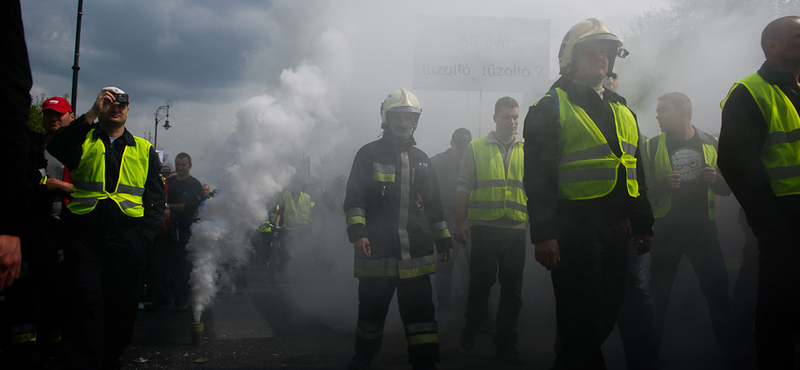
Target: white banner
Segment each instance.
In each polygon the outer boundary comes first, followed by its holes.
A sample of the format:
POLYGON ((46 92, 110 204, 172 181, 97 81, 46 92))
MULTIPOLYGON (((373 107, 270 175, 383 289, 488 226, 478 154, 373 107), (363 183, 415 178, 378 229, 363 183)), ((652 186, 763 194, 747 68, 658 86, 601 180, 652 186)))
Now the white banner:
POLYGON ((471 17, 453 17, 422 15, 416 18, 415 50, 413 72, 413 85, 415 89, 509 92, 521 92, 540 91, 546 89, 549 83, 550 37, 550 19, 536 19, 471 17))

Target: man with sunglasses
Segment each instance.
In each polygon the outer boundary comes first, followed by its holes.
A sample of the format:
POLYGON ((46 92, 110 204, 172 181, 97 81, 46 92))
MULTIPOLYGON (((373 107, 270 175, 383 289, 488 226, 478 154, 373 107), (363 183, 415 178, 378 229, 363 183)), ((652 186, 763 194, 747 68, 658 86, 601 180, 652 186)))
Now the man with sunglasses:
POLYGON ((48 145, 48 151, 71 171, 74 185, 73 199, 63 214, 67 232, 65 254, 70 310, 63 336, 65 368, 97 369, 121 367, 119 358, 129 344, 133 331, 139 299, 147 245, 151 243, 161 223, 165 205, 164 187, 159 175, 161 166, 154 149, 150 143, 131 134, 125 127, 129 111, 129 96, 117 87, 107 87, 101 91, 91 109, 68 126, 60 129, 48 145))

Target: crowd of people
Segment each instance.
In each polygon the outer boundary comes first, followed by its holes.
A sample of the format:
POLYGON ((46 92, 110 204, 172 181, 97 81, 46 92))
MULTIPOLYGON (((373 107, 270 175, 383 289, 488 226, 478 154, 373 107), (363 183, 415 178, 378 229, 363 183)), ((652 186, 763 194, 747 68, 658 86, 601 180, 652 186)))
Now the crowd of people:
POLYGON ((493 342, 499 363, 525 365, 516 347, 527 228, 537 262, 550 271, 556 300, 557 336, 553 369, 605 369, 601 346, 618 322, 629 369, 658 369, 667 309, 678 265, 685 254, 692 265, 708 305, 713 330, 728 368, 792 369, 800 294, 798 238, 800 179, 800 119, 797 108, 800 101, 800 17, 790 16, 772 21, 762 32, 762 48, 767 60, 758 72, 736 83, 724 101, 719 139, 692 125, 692 103, 685 94, 676 91, 659 97, 655 116, 662 133, 650 140, 641 135, 637 118, 617 91, 619 82, 614 59, 628 55, 619 39, 601 21, 591 18, 574 25, 564 37, 558 57, 561 77, 526 113, 522 138, 518 133, 519 104, 508 96, 497 100, 494 112, 495 130, 476 140, 463 127, 453 132, 450 149, 430 159, 416 147, 414 137, 422 111, 418 97, 404 88, 391 92, 381 105, 382 137, 358 150, 349 176, 344 203, 349 240, 353 243, 359 302, 355 350, 349 369, 365 369, 380 351, 388 305, 396 291, 408 345, 408 359, 414 369, 434 369, 439 359, 438 329, 430 277, 435 271, 440 318, 452 311, 452 258, 459 250, 468 251, 469 278, 466 308, 459 344, 467 352, 475 346, 476 334, 488 316, 491 287, 499 281, 500 291, 493 342), (734 193, 760 246, 758 276, 743 267, 736 287, 757 285, 757 306, 738 310, 750 314, 734 318, 726 268, 717 234, 716 199, 734 193), (648 291, 644 255, 651 251, 650 282, 648 291))
MULTIPOLYGON (((800 79, 800 17, 790 16, 771 21, 763 31, 761 44, 766 60, 758 72, 735 83, 723 103, 719 139, 692 125, 692 102, 685 94, 674 92, 660 96, 655 114, 662 133, 648 140, 642 136, 636 116, 617 92, 616 58, 627 55, 618 37, 597 18, 579 22, 565 34, 558 57, 561 77, 527 112, 522 136, 518 132, 520 106, 509 96, 496 101, 493 117, 496 128, 477 140, 463 127, 452 133, 450 149, 430 159, 413 140, 422 112, 420 100, 405 87, 391 92, 381 104, 382 137, 357 151, 341 200, 332 202, 344 211, 348 237, 354 248, 354 275, 359 279, 355 350, 349 369, 367 368, 381 349, 386 316, 395 291, 408 345, 408 360, 414 369, 434 369, 439 361, 439 333, 431 276, 435 272, 439 314, 453 312, 453 261, 459 253, 467 254, 469 279, 459 345, 468 352, 476 345, 476 334, 494 309, 496 329, 492 342, 499 362, 519 366, 526 362, 517 349, 517 323, 522 304, 522 283, 528 237, 536 260, 550 272, 556 300, 557 336, 553 369, 604 369, 601 345, 618 323, 629 369, 657 369, 670 296, 679 262, 685 255, 693 266, 710 311, 711 325, 729 368, 792 369, 800 294, 800 196, 800 79), (734 194, 758 243, 757 307, 737 326, 715 221, 717 197, 734 194), (501 289, 496 309, 490 306, 490 290, 497 281, 501 289), (643 255, 651 254, 649 289, 643 255)), ((0 157, 10 176, 1 183, 9 197, 0 222, 0 336, 2 363, 25 367, 48 356, 58 357, 67 369, 121 368, 120 357, 131 341, 138 307, 188 309, 190 264, 186 249, 192 226, 212 190, 191 175, 192 157, 184 152, 174 157, 175 175, 162 165, 153 145, 125 129, 131 97, 118 87, 103 88, 86 114, 76 117, 69 103, 59 96, 44 100, 42 110, 44 134, 24 133, 32 85, 18 2, 4 2, 9 34, 2 42, 10 56, 3 74, 2 108, 4 145, 0 157)), ((311 224, 314 203, 308 189, 294 188, 276 198, 254 244, 269 244, 273 228, 289 226, 299 231, 311 224)), ((287 241, 279 255, 282 269, 288 264, 287 241)))

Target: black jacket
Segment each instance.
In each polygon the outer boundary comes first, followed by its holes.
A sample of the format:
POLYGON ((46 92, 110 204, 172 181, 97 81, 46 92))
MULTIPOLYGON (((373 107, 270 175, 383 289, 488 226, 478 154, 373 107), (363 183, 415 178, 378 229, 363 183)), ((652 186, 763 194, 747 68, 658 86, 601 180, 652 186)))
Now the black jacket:
MULTIPOLYGON (((78 215, 67 211, 63 212, 64 218, 73 231, 85 236, 99 235, 112 236, 120 235, 139 227, 146 238, 152 241, 157 230, 161 226, 165 205, 164 185, 159 175, 161 167, 159 159, 154 148, 150 147, 149 164, 143 197, 144 217, 130 217, 124 214, 113 200, 109 199, 100 200, 94 210, 85 215, 78 215)), ((60 128, 46 148, 50 153, 72 171, 76 169, 81 160, 82 146, 89 131, 98 127, 95 123, 90 125, 82 115, 68 126, 60 128)), ((98 129, 93 133, 105 144, 106 152, 113 155, 106 155, 106 176, 105 183, 106 191, 111 192, 116 190, 122 156, 125 146, 135 145, 134 137, 127 130, 112 144, 104 131, 98 129)))
POLYGON ((452 247, 451 237, 434 240, 429 226, 445 221, 442 209, 436 173, 427 155, 411 143, 399 146, 384 137, 362 147, 356 155, 347 185, 345 199, 343 208, 346 214, 353 209, 361 209, 365 211, 366 224, 354 224, 347 229, 350 242, 365 237, 369 239, 373 258, 393 258, 402 259, 401 248, 401 230, 407 231, 411 259, 433 254, 434 241, 439 252, 452 247), (374 170, 377 166, 394 167, 394 182, 375 180, 374 170), (403 157, 407 154, 408 173, 404 176, 403 157), (400 226, 401 213, 407 213, 407 222, 400 226))
MULTIPOLYGON (((719 153, 718 165, 728 184, 744 210, 749 224, 758 236, 765 227, 784 221, 795 227, 800 225, 800 196, 794 195, 778 198, 773 193, 760 155, 768 137, 768 126, 757 104, 745 86, 740 85, 733 89, 724 106, 722 114, 722 124, 719 142, 719 153)), ((796 110, 800 110, 800 89, 791 73, 779 69, 766 60, 757 73, 771 84, 777 85, 790 100, 796 110)))
MULTIPOLYGON (((554 84, 550 93, 529 109, 524 123, 525 187, 528 198, 528 212, 531 224, 530 229, 532 243, 556 238, 559 232, 575 232, 569 229, 575 226, 600 228, 629 219, 633 234, 652 235, 653 215, 646 193, 645 172, 641 157, 642 148, 638 148, 636 155, 640 197, 634 198, 627 193, 626 182, 618 180, 614 189, 603 197, 586 200, 569 200, 557 198, 558 186, 558 137, 559 114, 555 99, 555 88, 562 88, 567 94, 571 102, 583 108, 601 131, 615 155, 621 156, 614 118, 610 103, 615 102, 626 104, 624 98, 606 89, 603 100, 591 87, 572 83, 569 79, 563 77, 554 84)), ((626 179, 625 170, 621 165, 617 179, 626 179)))

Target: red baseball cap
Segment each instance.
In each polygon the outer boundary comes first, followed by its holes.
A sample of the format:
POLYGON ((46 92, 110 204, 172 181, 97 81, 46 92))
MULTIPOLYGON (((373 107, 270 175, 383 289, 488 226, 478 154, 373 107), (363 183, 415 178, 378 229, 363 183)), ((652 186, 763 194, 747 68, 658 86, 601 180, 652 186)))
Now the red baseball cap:
POLYGON ((61 97, 53 97, 46 99, 43 103, 42 108, 42 112, 49 109, 61 113, 72 112, 72 108, 68 101, 61 97))

